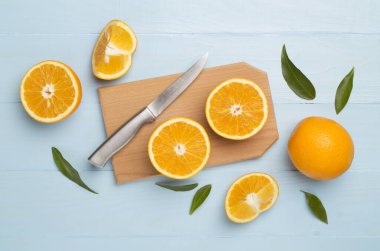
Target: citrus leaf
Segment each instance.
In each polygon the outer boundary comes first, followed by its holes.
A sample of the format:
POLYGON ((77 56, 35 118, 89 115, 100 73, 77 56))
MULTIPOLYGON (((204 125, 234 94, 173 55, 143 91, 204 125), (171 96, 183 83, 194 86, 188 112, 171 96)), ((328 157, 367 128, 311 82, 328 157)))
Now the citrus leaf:
POLYGON ((69 162, 65 159, 64 158, 58 149, 54 147, 52 147, 52 153, 54 161, 59 171, 66 177, 73 182, 85 189, 93 193, 97 194, 97 192, 96 192, 90 188, 84 183, 80 177, 79 173, 75 170, 69 162))
POLYGON ((322 203, 318 197, 312 194, 301 190, 301 192, 303 192, 305 194, 307 203, 310 209, 315 216, 321 221, 327 224, 328 224, 328 220, 326 211, 322 203))
POLYGON ((210 193, 212 186, 211 184, 208 184, 199 189, 198 190, 195 194, 193 198, 189 214, 192 215, 195 210, 201 206, 206 199, 210 193))
POLYGON ((283 45, 281 59, 282 73, 284 78, 291 90, 297 95, 301 98, 308 100, 313 100, 316 96, 316 92, 314 87, 310 80, 295 66, 289 58, 287 54, 285 45, 283 45))
POLYGON ((173 191, 188 191, 192 190, 198 186, 198 183, 191 184, 185 185, 178 185, 176 186, 163 183, 159 182, 157 182, 156 185, 173 191))
POLYGON ((353 86, 354 70, 354 66, 349 73, 345 76, 339 85, 336 92, 335 101, 335 108, 336 114, 339 114, 343 109, 347 103, 349 99, 353 86))

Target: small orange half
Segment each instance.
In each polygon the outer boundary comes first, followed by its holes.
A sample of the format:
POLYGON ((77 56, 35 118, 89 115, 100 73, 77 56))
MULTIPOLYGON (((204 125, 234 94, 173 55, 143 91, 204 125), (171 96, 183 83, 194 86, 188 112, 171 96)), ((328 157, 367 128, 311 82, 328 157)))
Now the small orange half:
POLYGON ((262 173, 251 173, 241 177, 232 184, 227 193, 225 201, 225 208, 228 218, 235 223, 246 223, 253 220, 261 213, 271 208, 277 200, 279 193, 279 189, 278 184, 272 176, 262 173))
POLYGON ((267 100, 264 93, 258 85, 251 80, 239 78, 233 78, 225 81, 216 87, 209 95, 206 103, 205 112, 208 123, 215 133, 225 138, 235 140, 243 140, 252 137, 260 131, 266 123, 268 115, 268 107, 267 100))
POLYGON ((66 118, 75 111, 81 102, 82 92, 80 81, 76 74, 70 67, 63 63, 58 61, 48 60, 39 63, 30 68, 25 75, 22 80, 20 88, 20 98, 23 106, 27 113, 34 119, 43 123, 52 123, 60 121, 66 118))
POLYGON ((193 176, 203 169, 209 159, 210 153, 210 141, 204 128, 197 122, 188 118, 179 117, 168 120, 159 126, 153 133, 150 138, 148 145, 148 151, 151 162, 157 171, 166 176, 175 179, 187 179, 193 176))
POLYGON ((125 23, 119 20, 114 20, 109 22, 100 34, 93 51, 92 58, 92 69, 95 76, 101 79, 108 80, 116 79, 127 73, 131 66, 132 62, 132 56, 136 49, 137 45, 137 40, 136 35, 132 29, 125 23))

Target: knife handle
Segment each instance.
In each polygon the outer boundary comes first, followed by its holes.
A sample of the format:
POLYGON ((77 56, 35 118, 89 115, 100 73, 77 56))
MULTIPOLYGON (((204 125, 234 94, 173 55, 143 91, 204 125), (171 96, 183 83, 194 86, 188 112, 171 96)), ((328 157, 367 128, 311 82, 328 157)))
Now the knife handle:
POLYGON ((104 167, 105 165, 111 157, 125 146, 136 134, 139 130, 145 123, 149 123, 154 121, 155 119, 154 115, 150 112, 148 108, 145 108, 129 120, 123 125, 113 134, 95 150, 95 151, 88 159, 91 164, 97 167, 104 167))

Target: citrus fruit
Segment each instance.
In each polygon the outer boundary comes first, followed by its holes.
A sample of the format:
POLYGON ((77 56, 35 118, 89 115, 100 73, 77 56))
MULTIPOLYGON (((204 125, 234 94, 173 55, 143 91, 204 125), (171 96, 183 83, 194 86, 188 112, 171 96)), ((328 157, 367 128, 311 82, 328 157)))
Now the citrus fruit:
POLYGON ((80 103, 82 96, 81 84, 79 79, 73 70, 68 66, 61 62, 49 60, 38 63, 29 69, 22 80, 20 90, 20 96, 22 104, 27 113, 34 119, 40 122, 47 123, 52 123, 60 121, 66 118, 76 110, 80 103))
POLYGON ((92 58, 92 67, 94 75, 100 79, 109 80, 117 79, 127 73, 131 66, 132 62, 132 56, 136 49, 137 45, 137 39, 133 30, 125 23, 119 20, 114 20, 109 22, 100 34, 93 51, 92 58))
POLYGON ((181 117, 171 119, 163 123, 154 131, 149 140, 148 147, 149 158, 157 171, 166 176, 175 179, 186 179, 191 177, 198 173, 206 164, 210 155, 210 142, 207 134, 204 128, 198 123, 190 119, 181 117))
POLYGON ((266 123, 268 115, 268 107, 266 98, 260 87, 252 81, 245 79, 236 78, 234 79, 230 79, 217 86, 209 95, 207 100, 205 109, 207 121, 215 133, 225 138, 235 140, 243 140, 251 137, 259 132, 266 123))
POLYGON ((270 175, 263 173, 250 173, 241 177, 232 184, 227 193, 225 201, 225 208, 228 218, 235 223, 246 223, 251 221, 257 217, 261 213, 271 208, 277 200, 279 193, 279 188, 275 179, 270 175))
POLYGON ((321 117, 308 117, 299 123, 294 130, 288 142, 288 151, 290 159, 298 170, 308 177, 319 180, 329 180, 337 177, 346 171, 351 165, 354 155, 354 144, 348 132, 339 124, 333 120, 321 117))

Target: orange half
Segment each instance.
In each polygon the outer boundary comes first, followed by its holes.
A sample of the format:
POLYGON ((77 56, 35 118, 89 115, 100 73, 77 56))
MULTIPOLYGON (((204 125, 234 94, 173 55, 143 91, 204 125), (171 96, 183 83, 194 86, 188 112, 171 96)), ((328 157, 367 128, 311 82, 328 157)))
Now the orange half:
POLYGON ((137 45, 137 39, 133 30, 125 23, 119 20, 113 20, 107 24, 99 36, 94 48, 92 58, 92 67, 94 75, 100 79, 109 80, 117 79, 127 73, 131 66, 132 62, 132 56, 136 49, 137 45))
POLYGON ((167 121, 160 125, 153 133, 150 138, 148 145, 148 151, 151 162, 157 171, 166 176, 175 179, 186 179, 193 176, 203 169, 209 159, 210 153, 210 142, 207 134, 204 128, 198 123, 193 120, 186 118, 175 118, 167 121))
POLYGON ((271 208, 277 200, 279 193, 279 189, 278 184, 272 176, 262 173, 251 173, 241 177, 232 184, 228 191, 225 202, 225 208, 228 218, 235 223, 246 223, 253 220, 261 213, 271 208))
POLYGON ((63 63, 50 60, 41 62, 31 67, 22 79, 20 90, 20 97, 23 107, 30 116, 36 120, 43 123, 52 123, 60 121, 66 118, 76 110, 80 103, 82 95, 81 85, 79 79, 75 73, 70 67, 63 63))
POLYGON ((230 79, 217 86, 209 95, 206 104, 205 112, 208 123, 215 133, 225 138, 235 140, 243 140, 252 137, 260 131, 266 123, 268 115, 268 106, 266 97, 260 87, 252 81, 247 79, 236 78, 234 79, 230 79))

